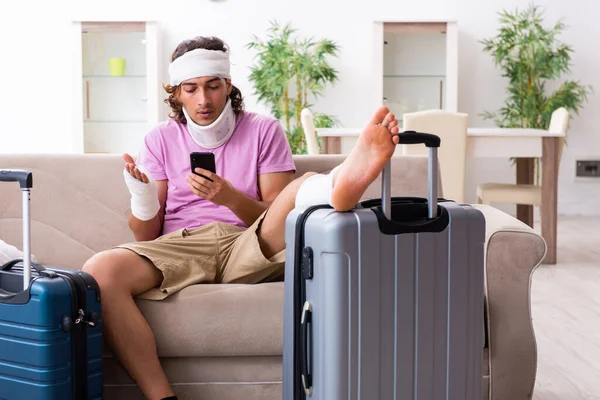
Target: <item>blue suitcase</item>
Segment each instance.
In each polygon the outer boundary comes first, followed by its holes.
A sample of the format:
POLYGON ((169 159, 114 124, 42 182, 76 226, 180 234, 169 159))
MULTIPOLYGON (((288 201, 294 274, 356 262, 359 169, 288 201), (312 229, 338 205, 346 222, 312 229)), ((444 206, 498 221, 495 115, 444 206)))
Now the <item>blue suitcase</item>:
POLYGON ((32 172, 20 170, 0 170, 0 181, 20 183, 23 197, 23 245, 24 259, 12 261, 0 267, 0 400, 63 400, 102 399, 102 334, 100 290, 92 276, 83 272, 39 265, 31 263, 29 198, 32 185, 32 172))

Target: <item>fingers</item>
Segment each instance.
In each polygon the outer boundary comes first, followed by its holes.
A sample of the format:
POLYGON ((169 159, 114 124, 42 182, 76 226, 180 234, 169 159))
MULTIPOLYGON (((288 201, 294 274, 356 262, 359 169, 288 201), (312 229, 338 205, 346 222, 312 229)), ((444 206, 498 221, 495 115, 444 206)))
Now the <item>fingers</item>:
POLYGON ((128 173, 134 177, 135 177, 134 168, 135 170, 135 165, 133 164, 126 164, 125 167, 128 173))
POLYGON ((205 179, 197 177, 188 176, 187 180, 190 186, 191 191, 198 196, 203 199, 211 201, 213 200, 215 191, 214 192, 214 188, 210 187, 202 182, 211 183, 205 179))
POLYGON ((211 188, 212 186, 212 182, 201 176, 200 176, 193 174, 189 174, 187 178, 188 183, 193 186, 198 188, 202 187, 207 188, 211 188))
POLYGON ((143 175, 142 177, 143 173, 136 167, 134 167, 133 170, 134 175, 133 176, 139 181, 144 182, 143 175))
POLYGON ((126 163, 131 163, 135 164, 135 163, 132 156, 126 153, 122 155, 125 162, 126 163))
POLYGON ((210 191, 204 186, 198 184, 198 183, 191 181, 190 184, 190 188, 193 193, 202 198, 207 200, 211 198, 210 191))
POLYGON ((202 185, 194 181, 190 181, 189 184, 190 184, 190 188, 194 194, 204 199, 210 200, 211 198, 211 190, 205 186, 202 185))
POLYGON ((144 183, 148 183, 149 181, 147 175, 143 173, 138 169, 132 156, 126 153, 123 154, 123 159, 126 163, 125 167, 127 171, 131 176, 140 181, 144 183))
POLYGON ((131 176, 139 181, 144 183, 148 183, 149 181, 147 175, 141 172, 134 163, 127 163, 125 167, 127 171, 131 176))
POLYGON ((213 173, 210 171, 200 168, 195 168, 195 172, 198 174, 203 175, 200 177, 202 177, 209 180, 214 182, 216 179, 217 175, 213 173))

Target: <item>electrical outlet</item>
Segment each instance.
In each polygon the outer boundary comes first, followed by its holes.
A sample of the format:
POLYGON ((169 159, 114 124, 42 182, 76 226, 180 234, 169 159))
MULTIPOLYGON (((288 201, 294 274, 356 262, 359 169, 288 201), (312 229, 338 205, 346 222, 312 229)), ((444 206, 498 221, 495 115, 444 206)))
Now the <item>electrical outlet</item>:
POLYGON ((576 177, 596 177, 600 178, 600 160, 577 160, 576 165, 576 177))

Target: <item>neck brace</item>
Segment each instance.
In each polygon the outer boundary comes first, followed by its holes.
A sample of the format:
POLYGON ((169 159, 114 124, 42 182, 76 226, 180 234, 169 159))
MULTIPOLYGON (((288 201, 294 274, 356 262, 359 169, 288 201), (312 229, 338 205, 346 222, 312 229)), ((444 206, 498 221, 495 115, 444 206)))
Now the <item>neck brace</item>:
POLYGON ((187 121, 187 130, 194 141, 200 146, 206 148, 216 148, 227 142, 234 132, 236 121, 236 117, 231 105, 231 100, 229 97, 223 110, 217 119, 209 125, 202 126, 197 124, 191 119, 186 110, 182 108, 185 117, 187 121))

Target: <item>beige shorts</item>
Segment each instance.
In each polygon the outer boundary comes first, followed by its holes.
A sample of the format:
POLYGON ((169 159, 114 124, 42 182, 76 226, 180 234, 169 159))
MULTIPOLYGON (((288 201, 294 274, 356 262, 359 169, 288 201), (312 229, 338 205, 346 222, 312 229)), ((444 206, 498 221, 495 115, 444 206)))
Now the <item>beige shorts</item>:
POLYGON ((257 232, 266 213, 266 210, 248 229, 220 222, 214 222, 195 229, 182 229, 162 236, 152 241, 134 242, 116 246, 120 248, 126 248, 150 260, 163 274, 162 285, 136 296, 140 299, 161 300, 190 285, 202 283, 239 283, 252 284, 277 280, 283 278, 285 258, 285 249, 267 260, 260 249, 257 232))

